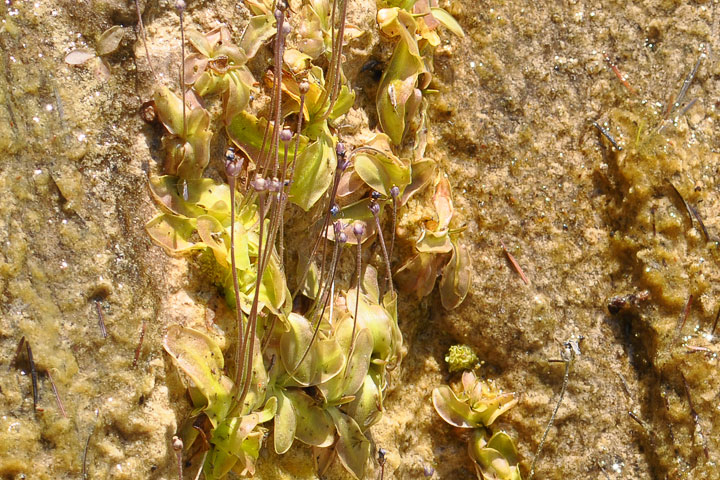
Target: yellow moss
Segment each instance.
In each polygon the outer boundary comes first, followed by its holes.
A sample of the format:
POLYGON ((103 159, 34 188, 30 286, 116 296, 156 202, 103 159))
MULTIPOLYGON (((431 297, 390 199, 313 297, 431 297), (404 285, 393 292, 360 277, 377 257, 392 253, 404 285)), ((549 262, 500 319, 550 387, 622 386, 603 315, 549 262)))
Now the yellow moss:
POLYGON ((448 364, 449 371, 452 372, 472 369, 478 362, 478 357, 469 345, 452 345, 444 359, 448 364))

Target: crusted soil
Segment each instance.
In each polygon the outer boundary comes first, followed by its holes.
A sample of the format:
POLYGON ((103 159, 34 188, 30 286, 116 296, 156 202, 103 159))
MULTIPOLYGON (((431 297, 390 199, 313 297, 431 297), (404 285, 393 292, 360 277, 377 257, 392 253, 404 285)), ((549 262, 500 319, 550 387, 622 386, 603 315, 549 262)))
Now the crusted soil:
MULTIPOLYGON (((572 363, 567 391, 536 467, 536 478, 720 479, 718 344, 712 332, 720 308, 718 130, 720 11, 714 2, 520 2, 440 1, 467 33, 461 40, 444 31, 435 59, 428 156, 438 161, 450 180, 473 263, 473 285, 466 301, 454 312, 443 311, 437 292, 420 301, 410 296, 400 297, 401 326, 409 353, 393 377, 383 420, 371 430, 375 445, 388 450, 385 478, 475 479, 464 436, 435 415, 429 395, 436 385, 460 380, 447 372, 443 356, 452 343, 469 343, 485 363, 478 372, 519 395, 520 403, 497 423, 517 440, 525 478, 562 386, 564 365, 556 362, 567 340, 579 341, 581 353, 572 363), (607 309, 611 298, 631 294, 642 297, 612 316, 607 309), (672 108, 685 79, 704 53, 680 106, 672 108), (525 285, 502 250, 502 241, 530 279, 525 285), (616 149, 592 124, 603 127, 623 150, 616 149), (605 54, 627 80, 627 88, 611 69, 605 54)), ((137 27, 134 2, 123 0, 4 2, 0 5, 0 417, 0 478, 178 478, 170 440, 190 407, 181 378, 160 345, 168 324, 227 326, 229 315, 222 300, 188 260, 168 257, 148 239, 143 227, 156 211, 146 187, 147 174, 160 171, 160 129, 145 124, 138 113, 157 82, 174 84, 180 55, 177 16, 168 0, 141 1, 151 57, 160 78, 152 78, 137 27), (62 61, 73 48, 93 47, 95 37, 115 23, 126 30, 119 50, 106 58, 112 75, 102 80, 96 62, 73 68, 62 61), (34 412, 30 370, 25 351, 15 354, 22 336, 30 343, 38 375, 39 404, 34 412), (57 387, 65 412, 55 402, 48 371, 57 387), (99 311, 108 335, 101 336, 99 311), (145 337, 133 366, 142 331, 145 337)), ((373 106, 378 74, 391 55, 390 43, 376 34, 374 1, 352 1, 349 21, 369 33, 348 47, 345 72, 359 96, 343 134, 350 142, 378 122, 373 106)), ((187 23, 205 31, 224 21, 238 38, 248 17, 246 8, 232 1, 188 1, 187 23)), ((265 447, 259 461, 257 479, 315 478, 310 450, 295 446, 289 455, 277 456, 265 447)), ((417 196, 399 224, 398 265, 414 240, 428 197, 417 196)), ((250 65, 257 74, 266 68, 267 51, 250 65)), ((336 464, 327 478, 348 478, 336 464)), ((219 137, 212 145, 219 159, 225 142, 219 137)), ((375 463, 367 478, 380 475, 375 463)), ((221 178, 214 163, 208 174, 221 178)))

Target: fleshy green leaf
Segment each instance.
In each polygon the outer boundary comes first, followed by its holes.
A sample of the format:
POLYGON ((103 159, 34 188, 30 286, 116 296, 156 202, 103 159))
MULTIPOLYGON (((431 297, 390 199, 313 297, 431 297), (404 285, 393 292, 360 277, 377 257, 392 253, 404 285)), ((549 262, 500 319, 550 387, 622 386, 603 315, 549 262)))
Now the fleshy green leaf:
POLYGON ((422 298, 430 294, 434 287, 437 276, 438 256, 431 253, 420 253, 409 260, 397 270, 393 277, 402 291, 407 293, 414 292, 418 298, 422 298))
POLYGON ((254 57, 260 47, 276 33, 275 20, 273 15, 270 13, 266 15, 258 15, 251 17, 240 43, 240 48, 244 51, 248 58, 254 57))
POLYGON ((418 252, 425 253, 430 253, 434 254, 447 253, 451 252, 453 249, 452 243, 447 229, 439 231, 432 231, 423 229, 421 236, 416 243, 416 248, 418 252))
MULTIPOLYGON (((259 158, 265 130, 267 124, 267 120, 258 118, 244 110, 231 119, 226 129, 229 138, 245 153, 248 158, 253 159, 259 158)), ((301 135, 299 149, 301 156, 308 143, 307 137, 301 135)), ((295 141, 291 141, 288 156, 289 159, 293 158, 295 147, 295 141)), ((285 148, 284 142, 280 142, 279 147, 279 154, 281 160, 284 156, 285 148)), ((268 134, 271 139, 273 128, 274 127, 270 126, 268 134)), ((300 172, 296 172, 296 179, 298 174, 300 172)), ((266 143, 266 153, 268 146, 266 143)))
POLYGON ((332 182, 337 161, 335 155, 332 140, 328 135, 323 135, 305 148, 298 157, 294 169, 294 180, 290 188, 290 201, 307 211, 324 195, 332 182))
POLYGON ((440 416, 448 423, 454 426, 462 428, 475 428, 480 426, 477 415, 472 412, 469 406, 465 403, 460 401, 452 390, 447 385, 443 385, 434 389, 432 395, 434 408, 440 416))
MULTIPOLYGON (((373 348, 373 338, 371 332, 358 322, 355 333, 355 344, 350 357, 339 374, 317 386, 328 404, 333 404, 343 403, 358 391, 362 385, 370 364, 370 360, 373 348)), ((334 335, 344 356, 350 351, 353 326, 353 318, 346 316, 338 322, 334 335)))
POLYGON ((164 338, 163 345, 165 349, 171 356, 177 365, 193 382, 207 400, 207 405, 204 410, 208 417, 215 426, 224 419, 229 409, 231 400, 230 391, 233 382, 222 374, 224 363, 222 352, 215 342, 205 334, 196 330, 176 325, 171 325, 164 338))
POLYGON ((431 10, 433 17, 454 34, 459 37, 464 37, 464 32, 462 28, 455 18, 442 8, 435 7, 431 7, 430 11, 431 10))
POLYGON ((295 313, 290 313, 288 317, 290 331, 283 333, 280 338, 280 358, 285 369, 299 384, 305 386, 325 382, 339 373, 344 366, 344 357, 336 338, 322 339, 316 339, 304 359, 300 362, 312 339, 314 328, 306 318, 295 313))
MULTIPOLYGON (((160 86, 156 91, 153 97, 157 113, 160 120, 171 134, 180 136, 183 132, 183 117, 182 100, 175 94, 166 87, 160 86)), ((188 110, 186 106, 186 111, 188 110)))
POLYGON ((495 433, 488 442, 487 447, 495 449, 499 452, 512 464, 517 464, 519 455, 516 447, 512 439, 507 433, 501 431, 495 433))
POLYGON ((229 244, 229 239, 224 229, 218 220, 213 217, 207 215, 203 215, 197 218, 197 230, 200 237, 207 246, 213 251, 216 260, 223 268, 230 268, 229 261, 228 248, 225 244, 229 244))
MULTIPOLYGON (((370 198, 364 198, 364 199, 341 208, 337 218, 341 220, 345 226, 344 231, 347 237, 347 244, 352 245, 357 245, 357 238, 353 232, 353 227, 355 222, 362 222, 365 226, 365 233, 361 240, 363 243, 374 236, 376 232, 376 225, 372 214, 368 207, 370 203, 370 198)), ((329 225, 326 234, 326 238, 334 241, 334 234, 333 225, 329 225)), ((384 202, 380 202, 381 206, 384 202)))
POLYGON ((347 410, 349 414, 357 423, 363 432, 371 426, 379 420, 381 411, 379 407, 382 395, 377 385, 371 375, 366 375, 363 385, 356 395, 355 400, 348 405, 347 410))
POLYGON ((334 103, 333 109, 329 116, 328 115, 329 120, 333 121, 345 114, 351 109, 354 104, 356 95, 354 90, 350 90, 347 85, 342 85, 335 104, 334 103))
POLYGON ((281 309, 290 295, 286 295, 287 287, 285 281, 285 277, 279 263, 276 251, 273 251, 270 257, 261 282, 260 297, 261 302, 270 307, 274 314, 281 314, 281 309))
POLYGON ((365 468, 370 455, 370 443, 354 420, 350 417, 344 414, 337 408, 329 408, 327 412, 331 415, 338 433, 338 440, 336 444, 336 450, 339 458, 342 464, 356 479, 360 479, 364 478, 365 468))
POLYGON ((419 57, 411 53, 406 42, 399 40, 387 69, 384 73, 379 86, 376 101, 379 120, 383 131, 389 136, 394 145, 401 144, 405 129, 406 103, 414 91, 419 73, 423 71, 424 67, 419 57))
POLYGON ((238 114, 247 107, 250 99, 250 86, 243 79, 239 71, 234 70, 227 73, 228 83, 228 87, 225 98, 224 110, 224 114, 227 124, 238 114))
POLYGON ((189 41, 204 57, 211 58, 212 56, 212 46, 210 42, 207 37, 200 32, 194 29, 189 29, 186 31, 186 35, 189 41))
POLYGON ((398 186, 401 191, 410 183, 411 179, 410 167, 406 165, 398 158, 391 153, 385 154, 381 149, 383 144, 387 146, 386 141, 387 136, 380 134, 369 143, 372 145, 377 145, 381 148, 375 148, 372 150, 362 150, 354 156, 354 168, 356 172, 366 184, 386 197, 390 197, 390 191, 393 186, 398 186))
POLYGON ((279 389, 272 393, 278 398, 278 405, 274 423, 274 429, 273 436, 275 453, 282 454, 288 451, 292 445, 295 436, 296 426, 296 415, 291 400, 284 394, 283 390, 279 389))
POLYGON ((169 253, 176 254, 180 254, 195 249, 201 249, 206 246, 201 242, 194 242, 192 238, 196 230, 195 220, 168 214, 159 214, 148 222, 145 227, 149 235, 157 244, 166 249, 169 253))
MULTIPOLYGON (((387 361, 392 353, 392 320, 390 316, 383 307, 377 304, 370 304, 365 297, 365 295, 360 295, 360 302, 358 308, 358 325, 362 327, 368 328, 371 333, 373 357, 387 361)), ((354 316, 357 293, 356 289, 350 289, 346 296, 346 301, 350 314, 354 316)))
POLYGON ((401 202, 402 205, 406 204, 412 195, 421 190, 430 183, 436 174, 436 163, 432 160, 428 159, 424 159, 411 164, 411 183, 407 186, 403 192, 401 202))
POLYGON ((459 306, 464 300, 469 290, 471 283, 471 274, 472 272, 470 256, 466 247, 463 244, 453 243, 453 251, 452 256, 449 262, 445 267, 442 277, 439 284, 439 288, 442 304, 445 309, 451 310, 459 306))
POLYGON ((443 176, 439 178, 432 201, 438 216, 438 226, 435 231, 441 231, 447 229, 454 213, 454 208, 452 200, 452 191, 448 180, 443 176))
POLYGON ((295 431, 295 438, 308 445, 320 447, 328 447, 332 445, 334 441, 335 428, 332 419, 325 410, 319 407, 314 399, 301 390, 297 389, 288 389, 286 393, 293 405, 296 418, 297 427, 295 431))
POLYGON ((478 478, 482 477, 483 480, 521 480, 521 477, 518 465, 518 453, 513 441, 505 432, 496 432, 488 442, 486 439, 487 431, 484 429, 478 429, 474 433, 469 445, 469 452, 470 456, 476 463, 476 469, 478 473, 478 478))

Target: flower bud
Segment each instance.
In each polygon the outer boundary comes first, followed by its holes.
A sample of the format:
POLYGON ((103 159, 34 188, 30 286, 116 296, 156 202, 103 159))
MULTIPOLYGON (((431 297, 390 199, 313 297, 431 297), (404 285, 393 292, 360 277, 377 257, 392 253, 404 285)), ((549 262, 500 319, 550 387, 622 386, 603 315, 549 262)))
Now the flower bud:
POLYGON ((370 204, 369 207, 370 211, 376 216, 379 214, 380 208, 378 203, 373 199, 370 204))
POLYGON ((273 192, 279 192, 282 188, 282 184, 277 177, 273 177, 273 179, 269 182, 268 189, 273 192))
POLYGON ((255 179, 251 182, 251 186, 258 192, 261 192, 267 190, 268 185, 266 179, 264 178, 259 174, 258 174, 255 179))
POLYGON ((365 233, 365 224, 359 221, 356 221, 353 226, 353 233, 359 242, 364 235, 365 233))
POLYGON ((304 95, 308 93, 310 86, 308 81, 304 80, 299 84, 299 90, 300 94, 304 95))
POLYGON ((288 128, 284 129, 280 132, 280 140, 284 142, 289 142, 292 138, 292 133, 288 128))
POLYGON ((172 447, 174 451, 178 452, 182 450, 184 446, 184 444, 182 440, 177 436, 173 436, 172 441, 172 447))
POLYGON ((346 153, 346 148, 343 142, 338 142, 336 146, 336 154, 340 157, 344 157, 346 153))

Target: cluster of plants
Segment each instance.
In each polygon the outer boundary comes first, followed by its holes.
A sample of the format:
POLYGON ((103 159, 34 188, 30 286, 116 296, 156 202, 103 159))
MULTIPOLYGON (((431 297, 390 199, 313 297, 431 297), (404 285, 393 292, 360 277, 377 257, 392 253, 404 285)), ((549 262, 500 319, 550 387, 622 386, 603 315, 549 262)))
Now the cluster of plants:
POLYGON ((521 480, 518 458, 518 452, 511 437, 503 431, 491 432, 490 427, 497 418, 515 405, 517 401, 513 393, 504 393, 498 389, 492 380, 480 380, 470 369, 463 372, 461 383, 457 392, 445 384, 433 390, 432 396, 435 410, 444 421, 456 427, 472 431, 468 445, 468 452, 472 459, 479 479, 484 480, 521 480))
MULTIPOLYGON (((346 145, 338 135, 338 123, 354 104, 355 94, 343 72, 343 45, 364 32, 346 23, 347 0, 310 0, 292 10, 281 0, 244 0, 252 16, 237 44, 225 25, 204 33, 187 31, 192 51, 183 58, 181 95, 166 86, 157 86, 152 105, 165 130, 163 175, 151 178, 148 185, 161 212, 145 225, 150 237, 172 255, 191 255, 221 292, 236 316, 236 337, 230 352, 222 352, 214 333, 178 325, 169 326, 163 345, 186 379, 194 411, 179 433, 186 456, 202 456, 202 471, 207 479, 223 478, 228 472, 251 475, 270 428, 276 453, 286 453, 296 441, 312 447, 320 474, 337 458, 354 477, 362 479, 372 450, 367 431, 380 419, 392 370, 399 365, 406 351, 398 324, 398 295, 394 288, 392 266, 398 213, 416 192, 433 185, 432 207, 435 217, 425 225, 415 245, 416 254, 396 271, 397 285, 422 297, 431 292, 439 275, 442 305, 453 309, 464 300, 470 285, 469 255, 459 239, 462 229, 451 228, 453 209, 449 182, 439 174, 434 161, 426 157, 427 106, 434 48, 440 43, 436 28, 442 24, 461 36, 462 30, 446 11, 410 0, 379 2, 377 18, 380 31, 396 45, 380 82, 376 101, 380 130, 362 145, 346 145), (270 45, 273 64, 257 82, 247 62, 270 45), (229 145, 223 159, 212 158, 211 141, 219 134, 229 145), (224 182, 203 175, 210 162, 220 162, 224 182), (300 223, 304 237, 287 234, 300 223), (342 265, 352 262, 355 266, 343 275, 342 265)), ((181 16, 186 7, 178 1, 181 16)))

